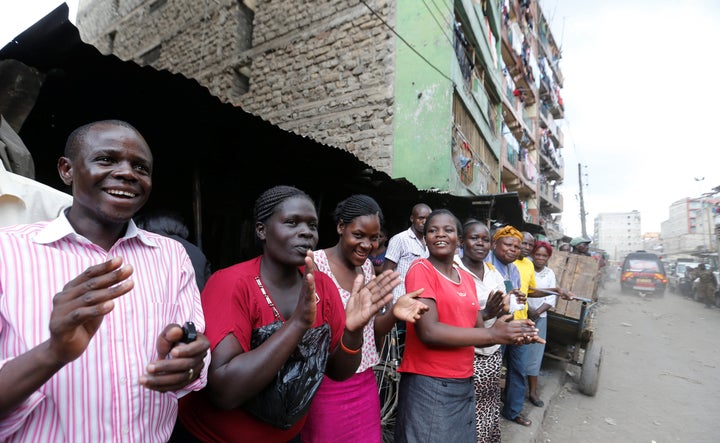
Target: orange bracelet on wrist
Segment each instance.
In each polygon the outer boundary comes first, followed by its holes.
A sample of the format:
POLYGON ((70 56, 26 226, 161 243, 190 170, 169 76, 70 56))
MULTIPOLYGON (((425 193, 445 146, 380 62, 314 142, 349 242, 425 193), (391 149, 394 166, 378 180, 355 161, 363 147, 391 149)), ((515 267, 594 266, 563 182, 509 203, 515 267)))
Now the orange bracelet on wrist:
POLYGON ((344 334, 341 337, 340 342, 340 346, 343 351, 347 354, 351 355, 355 355, 359 353, 362 349, 362 345, 357 349, 353 350, 346 347, 343 342, 344 334))

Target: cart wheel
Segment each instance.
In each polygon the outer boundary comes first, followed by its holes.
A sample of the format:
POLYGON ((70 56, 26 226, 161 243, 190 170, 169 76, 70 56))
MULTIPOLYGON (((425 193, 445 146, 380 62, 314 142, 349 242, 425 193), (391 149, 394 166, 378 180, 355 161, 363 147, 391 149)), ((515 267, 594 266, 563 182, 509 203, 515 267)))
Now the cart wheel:
POLYGON ((597 390, 603 351, 602 347, 593 340, 588 343, 585 351, 579 384, 580 391, 584 394, 590 396, 594 396, 597 390))

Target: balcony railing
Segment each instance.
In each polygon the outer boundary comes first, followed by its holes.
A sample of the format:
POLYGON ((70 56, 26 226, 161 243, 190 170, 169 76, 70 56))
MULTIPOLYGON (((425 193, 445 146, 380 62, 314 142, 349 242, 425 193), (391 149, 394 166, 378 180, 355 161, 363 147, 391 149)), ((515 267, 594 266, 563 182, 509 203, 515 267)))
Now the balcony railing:
POLYGON ((507 148, 506 158, 509 164, 513 166, 516 169, 518 169, 519 155, 519 151, 514 146, 508 145, 507 148))
POLYGON ((548 183, 545 177, 541 177, 539 181, 539 188, 541 199, 545 201, 544 207, 551 206, 555 208, 549 212, 561 212, 563 207, 563 198, 561 194, 556 189, 558 183, 550 184, 548 183))
POLYGON ((471 51, 467 40, 459 23, 455 23, 454 42, 454 48, 457 60, 459 64, 461 73, 467 90, 469 92, 473 90, 472 85, 473 63, 468 53, 471 51))
POLYGON ((556 149, 562 149, 564 146, 564 134, 560 127, 557 126, 553 119, 553 127, 551 130, 552 139, 555 145, 556 149))
POLYGON ((530 59, 530 48, 526 43, 520 44, 522 35, 522 31, 518 23, 510 20, 505 20, 503 24, 501 33, 502 41, 502 57, 519 90, 523 91, 522 98, 526 105, 531 105, 535 103, 536 97, 532 87, 533 83, 530 77, 529 63, 530 59))
POLYGON ((533 119, 528 115, 527 111, 524 107, 522 113, 522 118, 527 128, 529 129, 530 133, 533 133, 534 131, 533 119))
POLYGON ((541 159, 540 170, 545 175, 550 179, 555 180, 561 180, 565 177, 563 173, 564 165, 560 162, 549 161, 551 160, 541 152, 540 159, 541 159))

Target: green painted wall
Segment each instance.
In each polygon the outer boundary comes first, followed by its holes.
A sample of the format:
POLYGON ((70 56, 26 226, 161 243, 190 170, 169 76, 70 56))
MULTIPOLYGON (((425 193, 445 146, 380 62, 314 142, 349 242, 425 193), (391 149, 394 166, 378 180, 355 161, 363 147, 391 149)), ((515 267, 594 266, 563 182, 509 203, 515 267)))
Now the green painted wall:
MULTIPOLYGON (((457 195, 478 194, 477 181, 468 187, 461 182, 452 160, 451 150, 453 93, 457 84, 457 91, 492 151, 499 157, 500 153, 500 130, 496 128, 497 137, 491 134, 488 112, 489 97, 484 89, 469 91, 463 87, 463 80, 453 46, 454 1, 450 0, 435 0, 436 8, 432 8, 432 16, 424 4, 415 0, 397 0, 396 31, 426 59, 421 58, 400 39, 396 39, 396 68, 395 91, 393 171, 392 176, 396 178, 405 177, 420 189, 434 188, 457 195)), ((460 16, 467 24, 466 29, 474 35, 466 36, 475 43, 484 60, 485 68, 491 84, 499 90, 490 92, 495 99, 499 100, 500 70, 491 60, 486 33, 493 32, 498 38, 499 18, 499 7, 493 3, 489 30, 482 16, 482 12, 471 0, 460 0, 457 5, 460 16)), ((499 52, 499 37, 495 43, 495 49, 499 52)), ((487 189, 487 192, 498 192, 500 189, 487 189)), ((497 177, 499 184, 499 171, 492 171, 497 177)))
MULTIPOLYGON (((396 62, 394 131, 393 178, 405 177, 420 189, 436 188, 442 191, 449 191, 449 178, 455 171, 451 161, 450 147, 452 123, 452 82, 448 79, 454 51, 448 38, 452 39, 451 29, 441 29, 422 3, 415 0, 397 0, 396 31, 425 58, 427 63, 398 38, 396 42, 396 62)), ((444 15, 444 23, 452 23, 452 0, 434 0, 444 15)), ((432 10, 437 18, 440 11, 432 10)))

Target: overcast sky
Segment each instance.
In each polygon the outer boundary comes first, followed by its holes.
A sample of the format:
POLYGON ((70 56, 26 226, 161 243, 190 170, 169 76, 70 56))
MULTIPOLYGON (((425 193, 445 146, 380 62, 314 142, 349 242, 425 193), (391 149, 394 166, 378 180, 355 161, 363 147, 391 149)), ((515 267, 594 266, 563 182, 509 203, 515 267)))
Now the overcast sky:
MULTIPOLYGON (((686 197, 696 197, 720 184, 720 153, 718 149, 720 92, 717 50, 720 39, 720 3, 716 0, 606 0, 600 1, 542 0, 541 4, 556 40, 562 47, 561 68, 565 78, 563 95, 566 117, 563 123, 565 137, 565 181, 561 189, 564 196, 564 211, 562 219, 566 234, 576 237, 581 231, 578 199, 578 162, 583 165, 584 196, 588 234, 592 235, 594 217, 603 212, 641 211, 643 232, 659 231, 661 222, 667 219, 669 204, 686 197)), ((6 3, 0 16, 0 43, 1 47, 63 2, 55 0, 27 0, 12 2, 2 0, 6 3)), ((77 12, 77 0, 68 1, 72 22, 77 12)))
POLYGON ((71 22, 75 23, 75 18, 77 11, 78 0, 71 0, 64 2, 60 0, 0 0, 2 4, 0 11, 0 47, 4 46, 13 38, 35 23, 63 3, 67 3, 70 9, 69 14, 71 22))
POLYGON ((720 102, 720 91, 717 87, 717 46, 720 41, 720 3, 715 0, 607 0, 601 1, 543 0, 541 4, 557 41, 562 45, 561 68, 565 77, 562 93, 565 105, 565 170, 563 223, 568 235, 580 234, 577 163, 583 163, 586 174, 584 196, 588 225, 588 234, 592 235, 593 218, 599 213, 638 210, 641 214, 643 232, 659 231, 661 222, 667 219, 669 204, 685 197, 696 197, 720 184, 720 156, 716 133, 720 126, 717 109, 720 102))

